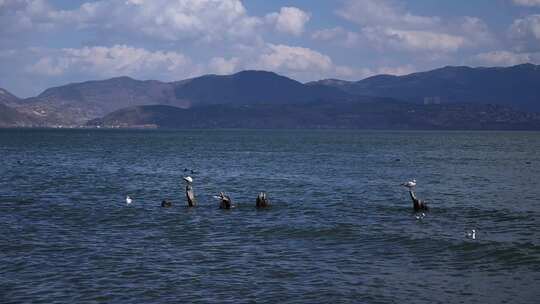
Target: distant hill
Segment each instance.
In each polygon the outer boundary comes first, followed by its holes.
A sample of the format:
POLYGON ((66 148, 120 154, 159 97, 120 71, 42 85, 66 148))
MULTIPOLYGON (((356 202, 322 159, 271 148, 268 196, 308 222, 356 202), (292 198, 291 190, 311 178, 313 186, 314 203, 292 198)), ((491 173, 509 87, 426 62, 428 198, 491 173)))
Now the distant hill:
POLYGON ((37 113, 58 124, 75 125, 81 125, 91 119, 99 117, 118 109, 135 105, 154 104, 169 104, 177 106, 183 106, 182 102, 177 101, 174 95, 173 87, 169 84, 157 81, 141 81, 126 77, 119 77, 106 80, 75 83, 48 89, 36 97, 25 99, 18 108, 27 114, 37 113))
POLYGON ((344 100, 351 96, 346 92, 330 87, 324 86, 308 86, 294 80, 270 72, 256 71, 247 71, 225 76, 209 75, 177 82, 167 83, 156 81, 141 81, 126 77, 119 77, 106 80, 75 83, 48 89, 36 97, 26 99, 18 104, 19 110, 28 114, 39 114, 55 124, 76 125, 81 125, 90 120, 122 108, 140 105, 168 105, 184 108, 210 104, 223 104, 282 103, 301 102, 321 100, 344 100))
POLYGON ((498 105, 453 104, 441 105, 422 105, 400 102, 388 99, 380 99, 369 102, 344 102, 337 105, 324 102, 317 102, 280 105, 270 104, 240 105, 212 105, 183 109, 167 106, 139 106, 118 110, 104 117, 89 122, 88 126, 117 127, 135 127, 148 126, 164 128, 306 128, 340 128, 363 129, 447 129, 451 130, 468 129, 489 129, 512 130, 529 129, 540 130, 540 114, 533 114, 514 111, 506 107, 498 105))
POLYGON ((0 89, 0 104, 10 106, 14 105, 18 103, 20 99, 6 90, 1 88, 0 89))
POLYGON ((115 126, 126 127, 147 126, 152 125, 158 127, 170 127, 180 122, 177 121, 182 120, 187 110, 176 107, 163 105, 152 105, 148 106, 137 106, 121 109, 113 112, 100 119, 91 120, 87 125, 94 126, 115 126))
MULTIPOLYGON (((295 111, 296 125, 305 127, 308 115, 321 116, 307 104, 325 105, 325 111, 342 111, 345 104, 367 103, 376 108, 376 102, 390 98, 395 101, 420 105, 441 105, 432 109, 445 111, 443 105, 452 104, 470 104, 466 109, 476 111, 471 105, 497 104, 511 112, 510 108, 526 112, 540 112, 540 66, 525 64, 506 68, 447 67, 430 71, 401 76, 380 75, 354 82, 335 79, 330 79, 304 84, 272 72, 260 71, 245 71, 230 75, 207 75, 175 82, 141 81, 126 77, 120 77, 104 80, 75 83, 48 89, 36 97, 20 99, 4 90, 0 90, 0 102, 29 117, 38 119, 42 124, 49 126, 82 126, 91 120, 102 117, 121 109, 152 105, 163 105, 192 110, 186 113, 197 113, 202 116, 207 115, 202 111, 214 111, 218 105, 222 105, 224 110, 237 109, 229 115, 236 115, 247 109, 277 111, 292 119, 285 111, 295 111)), ((368 106, 356 106, 355 110, 371 111, 368 106)), ((512 112, 514 118, 521 119, 517 112, 512 112)), ((251 119, 249 115, 243 115, 241 119, 251 119)), ((436 112, 429 112, 431 116, 438 117, 436 112)), ((290 126, 295 127, 295 122, 286 122, 290 126)), ((399 105, 387 109, 400 109, 399 105)), ((280 120, 272 117, 272 123, 280 120)), ((261 117, 267 114, 256 112, 261 117)), ((403 109, 409 110, 410 104, 403 109)))
POLYGON ((177 99, 189 101, 191 105, 224 104, 253 104, 257 103, 278 104, 298 103, 321 100, 337 101, 350 99, 352 97, 343 91, 329 86, 317 85, 308 86, 299 82, 272 72, 260 71, 244 71, 231 75, 222 76, 214 75, 208 75, 175 83, 175 91, 177 99))
POLYGON ((1 103, 0 104, 0 128, 11 127, 38 127, 43 125, 42 121, 38 117, 22 113, 13 108, 7 106, 1 103))
POLYGON ((322 85, 341 89, 351 94, 385 97, 389 97, 416 103, 458 103, 499 104, 513 107, 520 110, 540 112, 540 66, 531 64, 524 64, 505 68, 481 68, 459 67, 446 67, 430 71, 411 74, 403 76, 379 75, 355 82, 350 82, 338 80, 325 80, 309 83, 309 85, 322 85))

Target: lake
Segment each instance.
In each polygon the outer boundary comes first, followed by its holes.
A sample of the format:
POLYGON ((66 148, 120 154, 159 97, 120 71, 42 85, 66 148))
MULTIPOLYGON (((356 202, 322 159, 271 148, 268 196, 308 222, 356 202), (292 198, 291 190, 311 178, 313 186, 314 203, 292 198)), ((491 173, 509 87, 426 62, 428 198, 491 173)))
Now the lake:
POLYGON ((486 132, 299 130, 12 130, 0 130, 0 303, 184 303, 191 302, 246 303, 537 303, 540 292, 540 132, 486 132), (428 202, 431 210, 422 217, 414 213, 407 190, 399 184, 415 177, 418 181, 416 195, 428 202), (194 178, 193 186, 200 206, 187 209, 182 177, 189 174, 194 178), (213 196, 222 191, 230 195, 238 208, 221 211, 213 196), (260 191, 266 191, 273 206, 269 210, 255 210, 255 198, 260 191), (161 208, 161 201, 166 198, 173 202, 173 208, 161 208), (465 235, 474 228, 477 232, 474 241, 465 235), (134 203, 126 206, 125 195, 133 196, 134 203))

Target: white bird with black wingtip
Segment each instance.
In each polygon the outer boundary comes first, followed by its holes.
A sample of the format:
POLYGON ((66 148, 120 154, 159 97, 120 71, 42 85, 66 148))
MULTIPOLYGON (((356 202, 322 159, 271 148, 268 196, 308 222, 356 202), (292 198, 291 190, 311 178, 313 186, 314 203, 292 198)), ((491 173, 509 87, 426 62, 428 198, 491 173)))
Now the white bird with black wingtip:
POLYGON ((412 180, 402 183, 401 186, 407 187, 407 188, 411 189, 416 187, 417 183, 416 179, 412 179, 412 180))
POLYGON ((197 205, 197 201, 194 194, 193 185, 192 187, 193 182, 193 178, 189 176, 185 177, 183 177, 183 178, 186 183, 185 191, 186 193, 186 197, 188 205, 188 207, 196 207, 197 205))

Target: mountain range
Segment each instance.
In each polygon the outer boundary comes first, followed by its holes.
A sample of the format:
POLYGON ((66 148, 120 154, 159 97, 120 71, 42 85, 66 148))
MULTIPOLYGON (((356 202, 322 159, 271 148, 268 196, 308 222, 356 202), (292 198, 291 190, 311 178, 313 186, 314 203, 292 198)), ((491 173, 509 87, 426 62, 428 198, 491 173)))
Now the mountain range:
POLYGON ((347 128, 480 129, 538 129, 540 106, 540 66, 525 64, 506 68, 449 67, 402 76, 380 75, 355 82, 333 79, 304 83, 270 72, 262 71, 245 71, 230 75, 208 75, 174 82, 142 81, 124 77, 70 84, 47 89, 37 96, 23 99, 18 98, 4 89, 0 89, 0 127, 104 126, 111 127, 151 126, 173 128, 257 127, 266 128, 347 128))
POLYGON ((426 72, 415 73, 403 76, 381 75, 371 77, 355 82, 351 82, 339 80, 323 80, 309 83, 313 85, 323 85, 338 88, 348 93, 355 95, 382 96, 417 103, 470 103, 483 104, 490 103, 510 106, 518 110, 540 112, 540 66, 531 64, 524 64, 505 68, 496 67, 492 68, 446 67, 426 72))

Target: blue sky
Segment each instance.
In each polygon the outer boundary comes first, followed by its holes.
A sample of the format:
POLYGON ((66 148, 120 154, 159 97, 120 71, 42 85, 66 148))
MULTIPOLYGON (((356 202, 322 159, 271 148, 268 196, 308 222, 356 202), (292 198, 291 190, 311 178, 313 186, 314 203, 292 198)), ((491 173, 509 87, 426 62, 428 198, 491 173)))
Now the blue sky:
POLYGON ((540 63, 540 0, 462 0, 444 1, 422 0, 322 0, 271 1, 209 0, 0 0, 0 86, 22 97, 33 96, 48 87, 73 82, 127 75, 138 79, 179 80, 209 73, 228 74, 247 69, 270 70, 303 82, 327 78, 356 80, 382 73, 399 75, 451 65, 488 66, 507 66, 527 62, 540 63))

